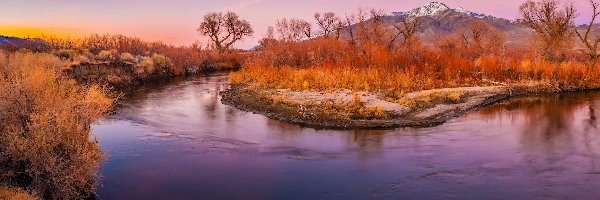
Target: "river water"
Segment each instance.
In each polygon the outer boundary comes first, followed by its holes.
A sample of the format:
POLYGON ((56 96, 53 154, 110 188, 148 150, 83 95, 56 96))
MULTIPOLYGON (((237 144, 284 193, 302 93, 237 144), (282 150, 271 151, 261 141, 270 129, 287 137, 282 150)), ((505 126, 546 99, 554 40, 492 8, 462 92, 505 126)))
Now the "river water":
POLYGON ((100 121, 93 125, 94 134, 109 157, 101 169, 102 185, 97 191, 101 199, 354 199, 600 199, 600 122, 596 119, 600 114, 600 92, 593 92, 518 98, 471 112, 437 127, 425 128, 403 128, 392 130, 315 130, 281 122, 221 104, 218 92, 228 87, 226 74, 215 74, 169 80, 131 88, 115 114, 100 121))

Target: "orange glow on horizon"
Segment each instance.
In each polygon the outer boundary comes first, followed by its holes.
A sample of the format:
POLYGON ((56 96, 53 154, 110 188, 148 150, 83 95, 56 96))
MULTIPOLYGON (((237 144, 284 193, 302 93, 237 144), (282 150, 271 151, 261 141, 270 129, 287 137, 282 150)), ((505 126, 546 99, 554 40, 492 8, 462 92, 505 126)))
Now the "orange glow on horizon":
POLYGON ((72 38, 78 38, 85 37, 86 33, 70 31, 66 31, 62 28, 50 28, 52 27, 44 28, 36 27, 20 26, 4 25, 0 25, 0 35, 6 36, 21 37, 27 38, 46 37, 72 38))
POLYGON ((43 28, 31 26, 0 25, 0 36, 8 36, 26 38, 44 38, 51 37, 55 38, 76 39, 80 39, 90 35, 97 34, 121 34, 126 36, 137 37, 145 41, 150 42, 164 42, 169 44, 180 45, 189 45, 184 41, 179 38, 168 36, 140 36, 136 34, 121 33, 115 32, 114 33, 90 32, 82 31, 81 29, 73 28, 57 28, 49 27, 43 28))

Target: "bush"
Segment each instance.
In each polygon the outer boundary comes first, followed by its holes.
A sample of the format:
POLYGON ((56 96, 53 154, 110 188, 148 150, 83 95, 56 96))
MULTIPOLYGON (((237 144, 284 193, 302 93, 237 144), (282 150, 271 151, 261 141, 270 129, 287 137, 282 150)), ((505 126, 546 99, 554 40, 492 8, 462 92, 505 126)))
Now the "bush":
POLYGON ((135 67, 135 71, 134 71, 137 76, 146 77, 154 73, 155 69, 154 63, 152 58, 151 57, 143 56, 142 58, 141 56, 141 61, 134 66, 135 67))
POLYGON ((63 77, 62 72, 58 71, 62 64, 56 57, 44 54, 22 54, 18 53, 9 57, 0 53, 0 184, 8 185, 23 188, 40 195, 45 199, 80 199, 88 196, 94 192, 98 176, 97 172, 103 159, 103 154, 96 140, 90 138, 91 129, 90 124, 104 114, 112 105, 113 99, 107 97, 104 89, 94 86, 78 86, 74 80, 63 77))
POLYGON ((20 189, 15 188, 7 187, 0 186, 0 199, 5 200, 35 200, 40 199, 36 197, 36 196, 28 194, 28 193, 20 189))
POLYGON ((132 53, 121 53, 120 56, 120 60, 123 62, 135 63, 137 61, 136 57, 131 54, 132 53))
POLYGON ((90 60, 87 56, 83 55, 79 55, 75 56, 73 60, 75 60, 73 61, 80 64, 83 63, 89 63, 90 61, 90 60))
MULTIPOLYGON (((111 62, 118 60, 125 62, 137 63, 143 61, 138 57, 144 55, 152 58, 156 69, 163 73, 168 73, 174 75, 183 75, 187 73, 194 73, 202 71, 225 69, 239 69, 248 55, 240 51, 234 51, 223 54, 219 54, 211 50, 203 49, 196 44, 189 46, 178 46, 170 45, 160 42, 145 42, 138 38, 121 35, 96 35, 98 34, 79 39, 69 39, 50 37, 43 38, 55 49, 74 49, 94 61, 111 62), (138 58, 132 60, 128 54, 138 58)), ((16 51, 15 47, 10 47, 11 51, 16 51)), ((148 66, 148 62, 144 65, 148 66)), ((0 45, 1 50, 3 45, 0 45)))
POLYGON ((76 50, 66 49, 62 49, 55 51, 54 54, 55 55, 60 58, 65 60, 69 60, 73 59, 76 52, 74 51, 76 50))
POLYGON ((162 69, 166 69, 170 64, 170 62, 168 58, 162 55, 155 53, 151 56, 151 57, 154 64, 155 68, 162 69))
POLYGON ((97 58, 97 60, 105 62, 110 62, 115 60, 117 52, 114 50, 103 50, 99 52, 96 58, 97 58))
MULTIPOLYGON (((573 52, 570 56, 570 60, 563 62, 548 62, 536 54, 523 49, 506 49, 500 52, 490 51, 479 51, 475 48, 452 45, 422 46, 417 49, 398 47, 391 50, 377 43, 362 42, 354 44, 341 40, 320 38, 299 42, 291 42, 279 41, 269 45, 248 60, 240 71, 231 74, 230 79, 232 84, 250 84, 262 89, 290 89, 299 90, 305 88, 315 90, 350 89, 348 90, 394 93, 408 92, 440 88, 499 85, 514 85, 528 82, 547 83, 560 90, 594 89, 600 88, 600 64, 591 67, 588 61, 580 58, 584 54, 573 52)), ((460 101, 460 94, 454 94, 449 98, 453 101, 460 101)))

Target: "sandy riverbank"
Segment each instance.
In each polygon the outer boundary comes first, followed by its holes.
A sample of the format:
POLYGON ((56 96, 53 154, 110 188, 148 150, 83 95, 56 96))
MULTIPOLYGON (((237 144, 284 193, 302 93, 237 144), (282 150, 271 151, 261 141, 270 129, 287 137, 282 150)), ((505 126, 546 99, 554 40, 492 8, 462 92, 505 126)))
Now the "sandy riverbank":
POLYGON ((327 91, 313 91, 309 90, 297 91, 280 89, 263 91, 235 85, 232 88, 221 93, 223 103, 234 106, 242 110, 262 114, 271 118, 308 127, 332 129, 381 128, 412 127, 434 126, 482 106, 488 105, 510 97, 516 95, 510 88, 502 86, 448 88, 413 92, 404 94, 399 98, 390 98, 381 93, 345 90, 327 91))

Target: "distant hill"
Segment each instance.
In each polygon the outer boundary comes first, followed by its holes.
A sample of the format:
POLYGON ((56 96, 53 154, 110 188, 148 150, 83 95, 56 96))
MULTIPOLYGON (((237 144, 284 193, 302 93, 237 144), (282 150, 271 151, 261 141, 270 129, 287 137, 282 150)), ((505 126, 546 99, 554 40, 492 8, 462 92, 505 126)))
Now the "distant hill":
POLYGON ((0 48, 12 50, 22 48, 26 48, 34 50, 39 50, 43 48, 46 48, 50 45, 45 41, 44 40, 37 38, 24 38, 9 36, 4 36, 0 35, 0 48))

